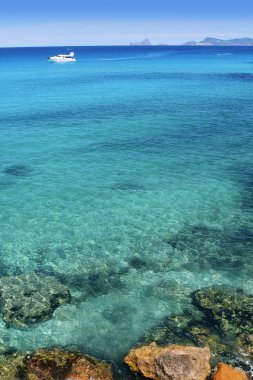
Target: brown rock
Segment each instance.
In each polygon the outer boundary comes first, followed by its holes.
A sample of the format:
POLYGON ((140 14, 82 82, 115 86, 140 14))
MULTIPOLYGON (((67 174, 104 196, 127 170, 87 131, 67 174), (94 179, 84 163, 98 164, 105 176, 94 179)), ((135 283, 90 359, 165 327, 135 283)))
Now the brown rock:
POLYGON ((72 363, 76 361, 80 356, 74 353, 70 353, 65 351, 61 349, 41 349, 37 351, 28 359, 26 367, 26 374, 25 378, 28 380, 35 380, 43 378, 46 378, 47 380, 64 379, 72 369, 72 363))
POLYGON ((103 380, 112 380, 111 368, 110 365, 103 363, 94 358, 78 353, 70 352, 60 349, 42 349, 37 351, 27 359, 25 371, 23 371, 22 378, 29 380, 103 380))
POLYGON ((210 357, 210 351, 208 347, 203 348, 184 346, 172 345, 164 347, 160 347, 153 343, 149 346, 145 346, 131 350, 125 359, 125 363, 129 365, 132 371, 141 373, 144 377, 159 380, 206 380, 210 373, 211 368, 209 363, 210 357))
POLYGON ((81 358, 74 364, 70 373, 67 377, 66 380, 91 380, 89 379, 98 380, 112 380, 112 375, 110 365, 96 361, 94 358, 86 357, 82 357, 84 358, 81 358))
POLYGON ((242 371, 237 369, 235 369, 223 363, 219 363, 216 371, 214 375, 213 380, 248 380, 248 378, 246 374, 242 371))

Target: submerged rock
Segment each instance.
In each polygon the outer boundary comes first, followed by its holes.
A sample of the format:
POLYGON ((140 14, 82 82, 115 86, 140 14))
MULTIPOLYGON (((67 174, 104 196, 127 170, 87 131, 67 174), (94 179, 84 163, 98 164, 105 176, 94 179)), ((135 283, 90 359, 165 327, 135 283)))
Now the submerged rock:
POLYGON ((31 173, 32 169, 30 166, 26 165, 12 165, 7 167, 2 171, 6 174, 18 177, 23 177, 28 175, 31 173))
POLYGON ((1 311, 3 319, 7 326, 22 327, 34 323, 43 321, 49 319, 56 308, 65 303, 70 301, 70 294, 68 288, 66 287, 53 277, 36 274, 28 274, 27 275, 0 277, 0 291, 1 311))
POLYGON ((209 269, 217 270, 222 264, 222 270, 233 274, 233 277, 238 270, 242 270, 250 276, 252 276, 251 254, 253 246, 252 228, 243 225, 237 228, 217 228, 212 226, 208 226, 200 224, 190 225, 187 224, 175 234, 168 237, 164 240, 174 251, 175 254, 182 252, 185 262, 182 262, 182 267, 192 272, 209 269))
POLYGON ((192 299, 194 304, 204 312, 209 320, 215 325, 216 325, 223 334, 232 333, 232 334, 253 333, 253 296, 246 293, 239 289, 229 286, 214 286, 200 289, 192 293, 192 299))
POLYGON ((160 345, 176 344, 177 345, 189 345, 199 347, 208 347, 212 353, 211 364, 215 367, 221 360, 243 368, 246 372, 251 373, 253 366, 253 296, 247 294, 241 290, 230 286, 214 286, 195 291, 191 295, 193 302, 192 306, 184 310, 183 314, 177 315, 171 315, 164 319, 161 323, 145 334, 137 345, 140 346, 145 345, 155 342, 160 345))
POLYGON ((248 378, 246 374, 242 371, 237 369, 235 369, 223 363, 219 363, 214 375, 213 380, 248 380, 248 378))
POLYGON ((172 345, 164 347, 160 347, 153 343, 149 346, 145 346, 131 350, 125 359, 125 363, 129 365, 132 371, 141 373, 144 377, 157 380, 206 380, 209 375, 211 370, 209 362, 210 358, 210 351, 207 347, 201 348, 186 346, 182 346, 172 345))
POLYGON ((66 351, 62 349, 40 349, 27 358, 26 367, 20 374, 24 380, 40 380, 42 379, 51 380, 112 380, 111 366, 92 357, 78 353, 66 351))
POLYGON ((192 307, 186 310, 180 315, 171 315, 163 320, 162 322, 148 331, 138 344, 138 346, 150 344, 151 342, 155 342, 160 345, 176 344, 203 347, 207 346, 212 353, 211 364, 215 366, 222 360, 245 367, 245 370, 249 370, 252 362, 253 365, 253 335, 245 333, 238 335, 233 331, 230 331, 226 334, 218 328, 217 324, 205 316, 206 314, 194 307, 192 307))
POLYGON ((44 275, 53 276, 68 287, 72 289, 72 295, 76 302, 81 302, 91 298, 106 294, 117 289, 121 289, 125 287, 124 276, 130 269, 128 264, 114 258, 102 257, 95 257, 85 256, 85 266, 84 263, 84 246, 76 247, 69 246, 65 247, 60 247, 56 249, 47 246, 39 248, 36 253, 35 264, 37 268, 36 273, 40 273, 44 275), (51 258, 51 263, 48 263, 46 258, 50 256, 51 258), (69 270, 66 273, 66 264, 69 270))
POLYGON ((198 310, 190 309, 186 309, 183 314, 179 315, 171 315, 163 320, 160 324, 152 328, 152 330, 147 332, 141 341, 141 344, 149 344, 152 342, 156 342, 157 344, 166 345, 170 344, 195 345, 196 343, 193 336, 191 336, 189 330, 190 326, 204 326, 204 314, 198 310))
POLYGON ((24 364, 24 355, 22 354, 17 354, 19 353, 8 356, 4 355, 0 355, 0 380, 14 380, 18 379, 18 374, 21 368, 23 368, 24 364))
POLYGON ((239 353, 239 347, 235 337, 228 339, 221 335, 218 329, 214 326, 206 319, 205 314, 198 310, 193 308, 189 309, 186 309, 182 315, 171 315, 165 319, 163 322, 156 326, 144 336, 139 344, 149 344, 154 341, 158 344, 163 345, 173 344, 188 345, 199 347, 209 347, 212 353, 211 363, 215 366, 222 357, 223 361, 227 356, 237 357, 239 353))
POLYGON ((253 378, 253 334, 242 334, 236 339, 237 347, 238 347, 239 355, 238 355, 242 362, 242 364, 246 364, 243 368, 251 374, 253 378))

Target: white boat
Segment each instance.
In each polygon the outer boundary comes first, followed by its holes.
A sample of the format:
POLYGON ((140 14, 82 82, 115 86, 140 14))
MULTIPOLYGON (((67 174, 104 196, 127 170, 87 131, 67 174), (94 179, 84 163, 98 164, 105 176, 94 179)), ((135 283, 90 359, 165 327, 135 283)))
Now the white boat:
POLYGON ((60 54, 55 56, 49 57, 48 58, 49 61, 54 62, 75 62, 76 60, 74 56, 74 52, 70 52, 69 54, 60 54))

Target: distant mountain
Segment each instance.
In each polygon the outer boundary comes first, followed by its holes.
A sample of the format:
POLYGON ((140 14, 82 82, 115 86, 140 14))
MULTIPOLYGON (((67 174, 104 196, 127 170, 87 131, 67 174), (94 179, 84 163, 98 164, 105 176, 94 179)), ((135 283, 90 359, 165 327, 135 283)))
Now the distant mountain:
POLYGON ((203 40, 199 42, 193 41, 187 42, 183 45, 207 46, 253 46, 253 38, 239 38, 227 40, 219 39, 208 37, 203 40))
POLYGON ((148 46, 152 45, 149 39, 145 39, 141 42, 130 42, 130 45, 139 46, 148 46))

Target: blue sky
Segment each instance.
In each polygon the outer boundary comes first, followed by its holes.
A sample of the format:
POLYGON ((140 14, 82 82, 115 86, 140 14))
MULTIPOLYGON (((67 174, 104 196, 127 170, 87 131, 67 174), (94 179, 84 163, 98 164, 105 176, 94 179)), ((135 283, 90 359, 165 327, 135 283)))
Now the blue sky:
POLYGON ((84 45, 127 44, 131 41, 141 40, 147 37, 154 43, 162 43, 175 44, 194 39, 199 40, 207 36, 226 38, 248 36, 253 38, 253 0, 140 0, 0 0, 0 46, 76 45, 84 45))

